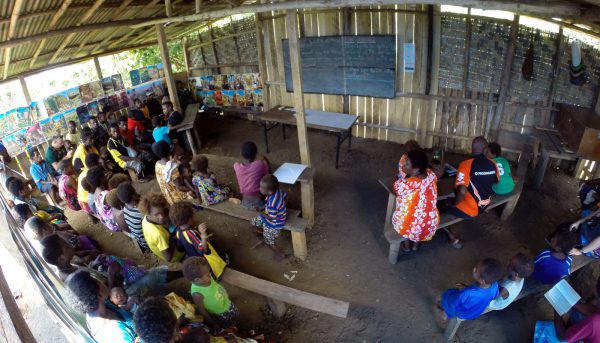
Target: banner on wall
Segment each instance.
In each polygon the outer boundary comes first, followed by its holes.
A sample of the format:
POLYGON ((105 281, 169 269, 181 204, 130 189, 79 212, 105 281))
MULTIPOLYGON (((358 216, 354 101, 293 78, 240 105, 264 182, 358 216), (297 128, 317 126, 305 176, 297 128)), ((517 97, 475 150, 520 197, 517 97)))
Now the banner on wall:
POLYGON ((403 56, 404 54, 404 71, 409 73, 413 73, 415 70, 415 44, 413 43, 404 43, 403 56))

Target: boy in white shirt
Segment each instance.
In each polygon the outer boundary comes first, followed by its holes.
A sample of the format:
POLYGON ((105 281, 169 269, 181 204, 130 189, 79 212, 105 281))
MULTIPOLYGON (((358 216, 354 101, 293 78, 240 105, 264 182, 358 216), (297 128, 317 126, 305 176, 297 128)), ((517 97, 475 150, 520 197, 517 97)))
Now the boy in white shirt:
POLYGON ((512 303, 517 298, 523 287, 525 279, 533 274, 534 266, 533 260, 529 255, 522 253, 518 253, 512 257, 507 269, 507 276, 499 283, 500 289, 500 294, 496 299, 492 300, 488 308, 491 310, 502 310, 512 303))

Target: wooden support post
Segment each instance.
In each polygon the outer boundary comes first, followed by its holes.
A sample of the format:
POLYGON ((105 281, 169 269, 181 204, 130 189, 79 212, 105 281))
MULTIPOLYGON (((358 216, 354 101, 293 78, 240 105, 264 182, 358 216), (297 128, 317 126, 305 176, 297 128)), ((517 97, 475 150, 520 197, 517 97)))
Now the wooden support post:
MULTIPOLYGON (((432 10, 430 26, 431 45, 430 48, 431 63, 430 68, 431 72, 429 78, 428 86, 429 91, 428 95, 437 95, 439 87, 439 75, 441 43, 441 21, 440 6, 436 5, 432 10)), ((435 119, 437 108, 437 100, 432 99, 428 101, 427 110, 428 116, 427 131, 433 131, 435 128, 435 119)), ((429 135, 425 134, 425 138, 423 142, 423 147, 433 147, 433 138, 429 135)))
POLYGON ((165 0, 165 12, 167 17, 171 17, 173 13, 172 12, 172 7, 171 0, 165 0))
POLYGON ((18 78, 21 85, 22 91, 27 102, 27 104, 30 104, 32 101, 27 85, 24 77, 23 76, 19 76, 19 78, 18 78))
POLYGON ((185 66, 186 72, 188 79, 190 76, 190 58, 187 43, 187 39, 185 36, 181 41, 182 48, 185 66))
POLYGON ((286 304, 283 302, 267 297, 266 297, 268 305, 272 313, 276 318, 280 318, 284 316, 286 314, 287 308, 286 304))
POLYGON ((173 73, 168 50, 166 34, 162 25, 158 24, 155 26, 158 39, 158 44, 160 52, 162 62, 164 67, 165 79, 168 89, 170 99, 173 104, 174 109, 180 112, 182 111, 177 94, 176 85, 175 81, 173 77, 173 73))
POLYGON ((463 84, 463 90, 462 94, 463 98, 467 98, 467 94, 469 74, 470 55, 470 51, 472 31, 471 10, 469 6, 468 13, 466 19, 466 43, 464 61, 463 84))
MULTIPOLYGON (((600 115, 600 87, 598 87, 598 94, 596 96, 595 112, 600 115)), ((599 169, 600 171, 600 168, 599 169)))
POLYGON ((201 10, 202 2, 202 0, 195 0, 195 10, 196 14, 199 14, 201 10))
POLYGON ((99 57, 94 57, 94 63, 98 79, 98 80, 102 80, 103 78, 103 76, 100 64, 98 58, 99 57))
POLYGON ((546 107, 552 107, 553 100, 557 87, 558 78, 560 69, 561 57, 562 48, 563 32, 563 28, 564 27, 560 26, 556 41, 556 50, 555 54, 553 58, 554 67, 552 71, 551 80, 551 84, 550 89, 546 103, 546 107))
POLYGON ((511 28, 509 42, 503 70, 501 77, 500 90, 499 89, 498 105, 495 112, 492 129, 492 138, 497 137, 497 132, 499 129, 504 111, 504 106, 507 98, 510 85, 511 73, 516 46, 519 26, 519 15, 515 15, 511 28))
MULTIPOLYGON (((260 13, 255 15, 256 38, 257 46, 258 57, 259 67, 259 72, 260 76, 263 81, 263 109, 270 109, 269 89, 270 85, 265 81, 269 80, 268 76, 268 72, 265 55, 265 48, 264 39, 265 41, 264 28, 260 13)), ((270 37, 266 37, 267 39, 270 37)))
MULTIPOLYGON (((351 27, 352 13, 350 8, 344 7, 342 10, 341 20, 342 22, 342 35, 351 35, 351 27)), ((350 105, 350 96, 346 94, 342 96, 342 104, 343 108, 342 112, 348 114, 350 105)))
POLYGON ((35 343, 36 341, 27 324, 18 306, 0 267, 0 291, 1 295, 0 304, 0 321, 2 324, 2 330, 4 338, 7 342, 35 343))
MULTIPOLYGON (((215 63, 217 66, 221 63, 219 63, 219 59, 217 53, 217 51, 213 34, 212 25, 210 25, 209 28, 208 33, 209 31, 209 38, 211 42, 211 45, 210 43, 213 52, 215 63)), ((217 74, 221 74, 221 68, 217 67, 217 74)))

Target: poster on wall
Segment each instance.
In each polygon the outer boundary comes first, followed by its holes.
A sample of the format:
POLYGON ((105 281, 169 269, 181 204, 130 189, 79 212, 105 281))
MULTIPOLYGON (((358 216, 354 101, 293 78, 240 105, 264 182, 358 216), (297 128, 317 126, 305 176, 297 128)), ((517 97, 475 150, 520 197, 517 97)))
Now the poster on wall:
POLYGON ((165 94, 164 86, 163 85, 162 81, 155 81, 152 86, 154 95, 160 102, 160 100, 165 94))
POLYGON ((206 91, 204 100, 205 104, 210 106, 214 106, 216 105, 215 92, 216 91, 206 91))
MULTIPOLYGON (((79 108, 78 106, 78 109, 74 111, 68 111, 64 112, 64 120, 68 126, 69 121, 73 121, 77 124, 79 124, 78 110, 79 108)), ((86 108, 86 105, 79 106, 86 108)))
POLYGON ((67 92, 67 96, 69 100, 69 108, 73 108, 78 106, 82 103, 82 99, 80 93, 79 87, 74 87, 66 91, 67 92))
POLYGON ((211 75, 207 76, 202 76, 200 77, 201 85, 201 89, 204 91, 214 90, 215 88, 215 84, 214 77, 211 75))
POLYGON ((163 78, 165 77, 164 70, 164 65, 162 63, 158 63, 157 65, 156 63, 156 67, 158 71, 159 78, 163 78))
POLYGON ((126 91, 121 91, 123 92, 118 93, 118 99, 119 107, 122 108, 126 108, 130 107, 129 100, 126 91))
POLYGON ((101 112, 108 112, 109 110, 109 105, 108 98, 106 97, 102 98, 97 100, 98 107, 98 111, 101 112))
MULTIPOLYGON (((48 118, 47 118, 39 122, 41 126, 43 132, 46 137, 52 137, 56 135, 62 135, 66 134, 66 124, 64 116, 64 113, 60 113, 48 118)), ((75 111, 75 109, 72 109, 68 111, 75 111)))
POLYGON ((136 69, 130 71, 130 77, 132 84, 134 87, 140 84, 141 82, 140 74, 138 69, 136 69))
POLYGON ((39 103, 37 102, 31 102, 29 108, 30 106, 31 114, 31 123, 36 122, 40 120, 44 117, 39 107, 39 103))
POLYGON ((242 75, 244 84, 244 89, 249 90, 255 89, 254 88, 254 75, 249 73, 250 74, 244 74, 242 75))
POLYGON ((244 106, 252 106, 254 105, 253 98, 253 92, 251 91, 245 91, 244 100, 244 106))
POLYGON ((81 98, 81 101, 84 103, 90 102, 93 98, 93 96, 90 83, 86 84, 84 84, 79 86, 79 90, 81 98))
POLYGON ((150 75, 149 75, 147 67, 141 67, 143 68, 139 68, 140 78, 142 84, 147 82, 151 81, 150 75))
POLYGON ((159 79, 158 70, 156 67, 157 66, 148 66, 147 69, 148 74, 151 80, 157 80, 159 79))
POLYGON ((116 74, 111 76, 112 80, 113 86, 114 91, 117 92, 125 89, 124 84, 122 78, 120 74, 116 74))
POLYGON ((21 107, 17 109, 17 127, 20 128, 25 128, 32 124, 31 115, 31 111, 30 107, 21 107))
POLYGON ((58 108, 58 112, 62 112, 70 108, 71 104, 69 99, 69 95, 67 91, 63 91, 63 92, 58 93, 53 96, 58 108))
POLYGON ((104 96, 104 90, 103 92, 102 82, 99 80, 98 80, 90 83, 90 89, 92 94, 92 98, 95 99, 100 98, 104 96))
MULTIPOLYGON (((77 107, 75 113, 75 117, 79 123, 84 124, 88 122, 91 116, 87 105, 77 107)), ((68 123, 69 120, 65 117, 68 123)), ((97 107, 97 103, 94 102, 96 105, 97 107)))
POLYGON ((25 151, 27 143, 26 138, 26 129, 22 129, 19 131, 11 134, 3 138, 2 142, 10 156, 13 157, 25 151))
POLYGON ((254 106, 263 106, 263 97, 262 90, 255 90, 253 93, 253 100, 254 106))
POLYGON ((41 127, 39 123, 36 123, 26 129, 26 140, 27 138, 26 149, 27 149, 34 147, 48 140, 50 137, 47 138, 44 134, 41 127))
POLYGON ((6 131, 7 133, 15 131, 19 128, 17 124, 17 109, 11 109, 5 113, 5 115, 4 119, 6 123, 6 131))
POLYGON ((114 91, 112 79, 113 78, 109 76, 102 79, 102 86, 104 94, 107 95, 112 94, 114 91))
POLYGON ((223 90, 225 91, 221 91, 221 96, 222 106, 229 106, 233 105, 233 100, 235 93, 235 91, 229 90, 223 90))
POLYGON ((45 98, 44 97, 43 101, 46 111, 48 115, 52 115, 59 112, 58 105, 53 95, 45 98))
MULTIPOLYGON (((97 116, 99 112, 99 106, 97 101, 94 101, 87 104, 87 108, 89 116, 97 116)), ((83 121, 82 123, 80 119, 81 124, 85 124, 84 123, 83 121)))
POLYGON ((404 43, 404 48, 403 52, 404 58, 404 71, 409 73, 413 73, 415 70, 415 44, 413 43, 404 43))
POLYGON ((108 103, 110 107, 111 111, 116 111, 121 109, 120 105, 119 104, 119 98, 117 94, 113 94, 108 97, 108 103))

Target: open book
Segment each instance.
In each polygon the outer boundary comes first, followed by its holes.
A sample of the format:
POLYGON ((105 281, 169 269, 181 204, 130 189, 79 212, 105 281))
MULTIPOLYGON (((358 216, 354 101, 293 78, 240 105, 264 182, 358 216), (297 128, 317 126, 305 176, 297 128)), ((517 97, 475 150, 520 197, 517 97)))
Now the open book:
POLYGON ((557 312, 561 316, 569 311, 581 298, 581 297, 571 286, 566 280, 562 279, 545 294, 546 299, 547 299, 557 312))

